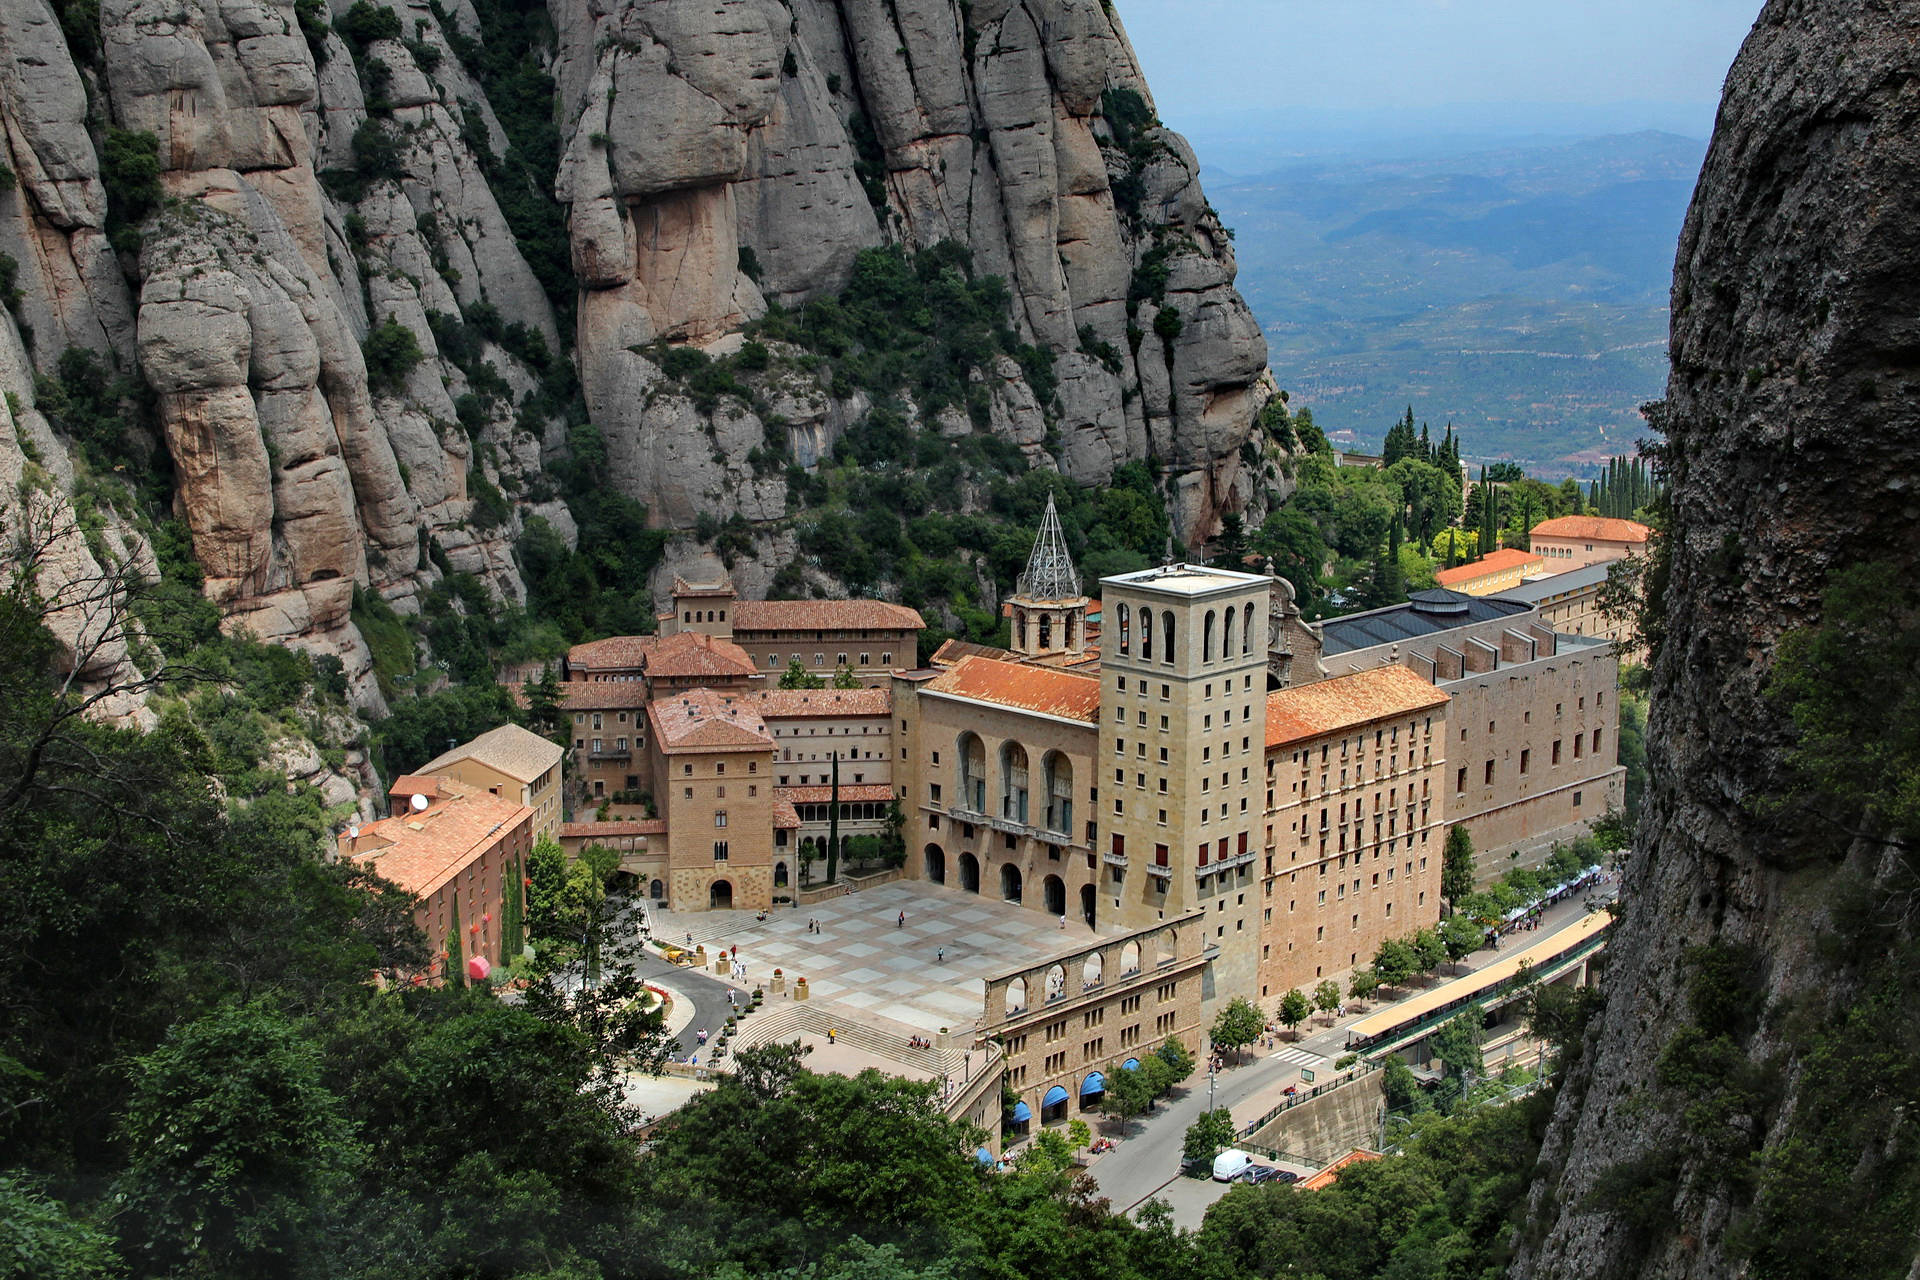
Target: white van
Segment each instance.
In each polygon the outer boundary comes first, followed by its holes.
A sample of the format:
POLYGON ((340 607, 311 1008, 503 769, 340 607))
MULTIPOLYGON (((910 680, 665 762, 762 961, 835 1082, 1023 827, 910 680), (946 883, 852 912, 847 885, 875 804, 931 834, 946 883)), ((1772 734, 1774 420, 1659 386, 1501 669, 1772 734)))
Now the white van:
POLYGON ((1249 1153, 1236 1149, 1228 1149, 1217 1156, 1213 1163, 1212 1176, 1215 1181, 1228 1182, 1232 1181, 1254 1163, 1254 1159, 1249 1153))

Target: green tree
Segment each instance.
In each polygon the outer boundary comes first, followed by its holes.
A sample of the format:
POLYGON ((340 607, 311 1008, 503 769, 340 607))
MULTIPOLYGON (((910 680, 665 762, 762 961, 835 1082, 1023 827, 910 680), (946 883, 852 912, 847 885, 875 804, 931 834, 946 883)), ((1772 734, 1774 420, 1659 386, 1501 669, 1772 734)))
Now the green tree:
POLYGON ((1342 1002, 1340 989, 1338 985, 1329 978, 1318 983, 1313 992, 1314 1007, 1321 1013, 1331 1015, 1339 1008, 1342 1002))
POLYGON ((779 688, 786 690, 802 690, 823 688, 826 684, 825 679, 809 672, 803 665, 800 659, 796 657, 790 661, 779 682, 779 688))
POLYGON ((1440 927, 1439 934, 1446 952, 1447 959, 1456 964, 1485 945, 1485 931, 1477 921, 1459 913, 1447 918, 1440 927))
POLYGON ((1265 1020, 1256 1006, 1244 997, 1234 997, 1218 1013, 1210 1031, 1210 1037, 1214 1048, 1237 1053, 1257 1040, 1264 1030, 1265 1020))
POLYGON ((1385 939, 1378 948, 1371 966, 1383 986, 1399 987, 1419 971, 1417 954, 1407 940, 1399 939, 1385 939))
POLYGON ((1449 830, 1443 853, 1441 895, 1450 904, 1456 905, 1473 890, 1475 875, 1475 852, 1470 832, 1465 824, 1454 824, 1449 830))
MULTIPOLYGON (((1146 1068, 1147 1062, 1143 1061, 1140 1067, 1132 1068, 1117 1067, 1106 1075, 1105 1108, 1124 1123, 1149 1110, 1159 1092, 1152 1075, 1146 1068)), ((1155 1055, 1148 1054, 1148 1060, 1152 1060, 1155 1055)))
POLYGON ((1186 1129, 1183 1142, 1183 1159, 1190 1163, 1211 1162, 1220 1152, 1233 1144, 1237 1136, 1231 1112, 1226 1107, 1204 1112, 1186 1129))
POLYGON ((1485 1033, 1485 1008, 1474 1001, 1435 1031, 1433 1039, 1433 1054, 1455 1075, 1481 1075, 1484 1070, 1480 1049, 1485 1033))
POLYGON ((124 1274, 123 1264, 108 1233, 35 1187, 28 1178, 0 1173, 0 1280, 114 1280, 124 1274))
POLYGON ((846 665, 842 664, 837 669, 831 681, 831 687, 838 689, 857 689, 863 687, 861 681, 846 665))
POLYGON ((1278 1015, 1281 1022, 1292 1032, 1311 1015, 1312 1006, 1307 996, 1297 988, 1289 990, 1282 998, 1278 1008, 1278 1015))
POLYGON ((1359 1000, 1368 1000, 1377 991, 1381 983, 1376 971, 1370 966, 1362 966, 1353 970, 1350 976, 1348 988, 1349 997, 1359 1000))
POLYGON ((1190 1077, 1198 1066, 1196 1057, 1181 1040, 1174 1036, 1169 1036, 1151 1055, 1162 1064, 1167 1074, 1167 1088, 1179 1083, 1190 1077))
POLYGON ((1432 1101, 1418 1078, 1398 1055, 1388 1055, 1382 1074, 1382 1087, 1389 1111, 1396 1114, 1410 1116, 1432 1109, 1432 1101))
POLYGON ((1435 974, 1448 959, 1447 949, 1436 928, 1429 927, 1420 930, 1413 935, 1410 942, 1416 956, 1417 972, 1421 974, 1435 974))

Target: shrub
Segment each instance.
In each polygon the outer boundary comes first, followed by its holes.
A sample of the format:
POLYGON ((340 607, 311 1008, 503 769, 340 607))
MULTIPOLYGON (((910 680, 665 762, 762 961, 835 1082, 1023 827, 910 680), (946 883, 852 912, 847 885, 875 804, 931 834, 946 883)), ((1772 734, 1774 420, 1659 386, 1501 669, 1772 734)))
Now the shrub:
POLYGON ((369 390, 378 393, 395 394, 403 387, 406 377, 422 358, 422 352, 414 333, 395 319, 389 318, 371 331, 362 345, 369 390))

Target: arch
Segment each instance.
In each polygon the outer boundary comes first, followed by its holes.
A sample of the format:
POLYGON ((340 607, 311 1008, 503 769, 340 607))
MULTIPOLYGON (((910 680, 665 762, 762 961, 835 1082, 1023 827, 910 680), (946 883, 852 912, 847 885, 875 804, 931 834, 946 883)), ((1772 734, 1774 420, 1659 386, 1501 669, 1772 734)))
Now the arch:
POLYGON ((1213 661, 1213 651, 1216 623, 1216 612, 1210 609, 1204 613, 1202 633, 1203 641, 1202 663, 1207 663, 1213 661))
POLYGON ((733 891, 730 881, 723 879, 712 882, 709 894, 709 908, 714 910, 731 909, 732 905, 733 891))
POLYGON ((1156 966, 1172 963, 1176 956, 1177 930, 1170 928, 1155 937, 1155 960, 1156 966))
POLYGON ((1155 636, 1154 623, 1154 615, 1151 609, 1142 607, 1140 611, 1140 655, 1143 660, 1152 660, 1155 636))
POLYGON ((1066 992, 1066 974, 1062 965, 1056 962, 1047 970, 1044 981, 1045 999, 1049 1002, 1063 998, 1066 992))
POLYGON ((985 813, 986 777, 984 744, 977 734, 963 730, 957 741, 957 757, 960 774, 960 795, 962 807, 977 813, 985 813))
POLYGON ((1255 607, 1253 602, 1249 601, 1244 607, 1244 621, 1242 629, 1242 639, 1241 652, 1243 656, 1250 653, 1253 640, 1255 621, 1255 607))
POLYGON ((1001 897, 1010 903, 1019 904, 1023 899, 1023 882, 1020 869, 1012 863, 1005 863, 1001 865, 1000 876, 1001 897))
POLYGON ((925 846, 923 857, 924 878, 935 884, 944 884, 946 877, 946 861, 944 852, 938 844, 929 844, 925 846))
POLYGON ((1055 750, 1048 753, 1042 761, 1046 807, 1046 828, 1051 831, 1064 833, 1070 836, 1073 830, 1073 777, 1071 760, 1062 752, 1055 750))
POLYGON ((1063 1086, 1055 1085, 1048 1090, 1042 1099, 1041 1120, 1043 1124, 1055 1123, 1066 1119, 1070 1101, 1069 1093, 1063 1086))
POLYGON ((1029 796, 1028 773, 1029 760, 1025 748, 1016 741, 1004 742, 1000 750, 1001 796, 1000 817, 1023 824, 1028 821, 1029 796))
POLYGON ((1175 660, 1176 623, 1173 612, 1169 610, 1163 610, 1161 615, 1164 635, 1164 650, 1162 661, 1171 665, 1175 660))
POLYGON ((789 873, 786 861, 775 862, 773 870, 773 883, 775 888, 782 888, 787 886, 789 882, 789 873))
POLYGON ((958 859, 960 886, 964 891, 978 894, 979 890, 979 862, 972 852, 962 852, 958 859))
POLYGON ((1223 660, 1232 656, 1234 652, 1234 638, 1236 615, 1236 610, 1229 606, 1223 613, 1222 641, 1220 654, 1223 660))
POLYGON ((660 879, 655 878, 650 882, 649 891, 649 897, 654 901, 663 901, 665 897, 665 885, 660 879))
POLYGON ((1137 942, 1129 941, 1123 946, 1119 960, 1121 975, 1128 975, 1139 972, 1140 967, 1141 951, 1137 942))
POLYGON ((1083 963, 1081 978, 1083 990, 1099 985, 1104 979, 1104 958, 1101 952, 1096 951, 1089 954, 1083 963))
POLYGON ((1025 1009, 1027 1005, 1027 988, 1024 978, 1016 977, 1010 981, 1004 991, 1004 1010, 1006 1015, 1010 1016, 1025 1009))
POLYGON ((1129 605, 1122 603, 1117 606, 1118 634, 1118 652, 1123 655, 1130 654, 1130 636, 1131 610, 1129 605))
POLYGON ((1083 1111, 1099 1109, 1104 1098, 1105 1080, 1102 1072, 1095 1070, 1089 1072, 1079 1087, 1080 1104, 1083 1111))
POLYGON ((1080 891, 1081 905, 1081 913, 1084 921, 1090 929, 1096 927, 1095 888, 1090 884, 1082 886, 1080 891))
POLYGON ((1064 883, 1058 876, 1049 874, 1043 879, 1043 902, 1046 913, 1050 916, 1064 917, 1066 913, 1066 893, 1064 883))
POLYGON ((1042 612, 1039 616, 1039 625, 1038 632, 1039 636, 1038 647, 1041 652, 1050 651, 1053 646, 1053 618, 1050 613, 1042 612))

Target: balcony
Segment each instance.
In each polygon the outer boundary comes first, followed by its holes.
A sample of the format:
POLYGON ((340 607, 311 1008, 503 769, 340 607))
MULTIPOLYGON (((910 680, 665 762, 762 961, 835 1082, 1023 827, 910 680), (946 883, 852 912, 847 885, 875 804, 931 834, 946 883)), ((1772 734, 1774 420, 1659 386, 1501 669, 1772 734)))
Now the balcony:
POLYGON ((1110 851, 1103 851, 1101 857, 1105 865, 1123 869, 1129 867, 1129 860, 1128 855, 1115 853, 1110 851))
POLYGON ((1216 859, 1195 869, 1197 875, 1206 875, 1234 868, 1252 862, 1257 852, 1251 849, 1244 853, 1237 853, 1216 859))
POLYGON ((627 749, 612 748, 604 750, 589 752, 588 757, 589 763, 613 762, 618 761, 624 762, 631 760, 632 752, 627 749))
POLYGON ((1172 866, 1164 864, 1151 864, 1146 868, 1148 875, 1170 880, 1172 873, 1172 866))

